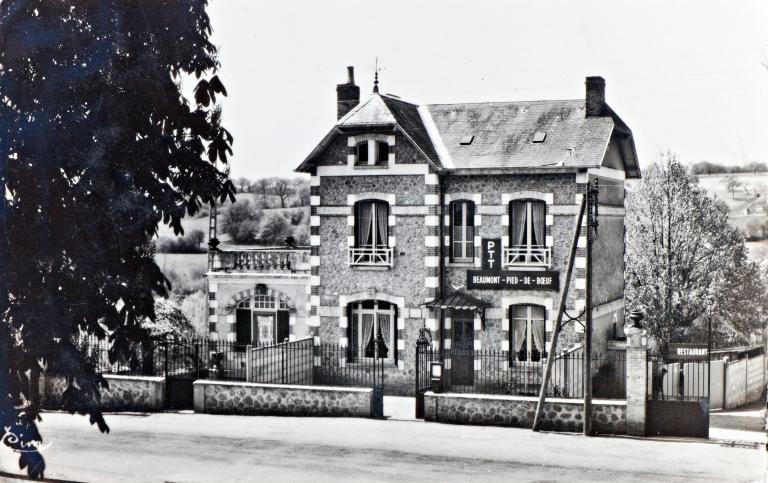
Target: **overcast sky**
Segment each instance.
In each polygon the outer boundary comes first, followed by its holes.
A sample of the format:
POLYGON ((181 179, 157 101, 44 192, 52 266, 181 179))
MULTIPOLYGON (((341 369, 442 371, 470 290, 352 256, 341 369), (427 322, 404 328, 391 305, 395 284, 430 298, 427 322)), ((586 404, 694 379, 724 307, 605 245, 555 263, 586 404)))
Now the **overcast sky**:
POLYGON ((354 65, 362 99, 371 93, 375 58, 379 56, 381 89, 415 103, 435 103, 584 98, 584 77, 599 74, 606 79, 606 100, 634 131, 641 166, 651 162, 660 148, 674 150, 687 162, 707 160, 731 164, 755 160, 768 162, 768 71, 762 64, 768 62, 768 2, 751 0, 727 1, 572 1, 423 1, 392 0, 360 1, 211 0, 210 13, 214 30, 213 41, 220 48, 221 76, 230 95, 224 103, 224 124, 235 137, 232 171, 234 177, 289 176, 335 123, 335 85, 346 80, 346 65, 354 65))

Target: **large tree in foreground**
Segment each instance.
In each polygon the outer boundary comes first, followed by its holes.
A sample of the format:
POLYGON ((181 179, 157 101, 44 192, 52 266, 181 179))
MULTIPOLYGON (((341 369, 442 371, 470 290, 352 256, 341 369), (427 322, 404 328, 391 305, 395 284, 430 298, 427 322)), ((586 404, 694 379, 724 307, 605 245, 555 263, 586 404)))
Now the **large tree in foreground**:
POLYGON ((711 316, 715 343, 745 342, 753 331, 764 324, 767 311, 765 279, 758 265, 748 259, 743 239, 736 229, 730 224, 728 208, 708 194, 672 153, 664 153, 657 162, 644 172, 644 178, 629 191, 627 200, 626 271, 626 295, 629 307, 645 311, 647 328, 663 348, 670 342, 705 342, 708 322, 711 316))
POLYGON ((0 184, 3 196, 0 212, 0 439, 20 454, 19 464, 32 476, 42 476, 45 465, 34 444, 42 440, 36 426, 41 412, 31 387, 42 367, 64 376, 69 384, 63 398, 67 411, 87 414, 102 432, 109 429, 94 402, 105 382, 73 342, 74 335, 88 333, 111 340, 110 359, 129 358, 128 345, 149 335, 142 322, 155 319, 154 297, 167 295, 168 283, 155 263, 148 243, 162 222, 182 233, 181 218, 216 200, 234 199, 234 187, 215 163, 226 160, 233 139, 221 125, 215 97, 226 93, 217 76, 216 50, 209 40, 210 29, 206 0, 166 1, 99 0, 72 2, 49 0, 5 0, 0 3, 0 184), (194 100, 185 99, 180 85, 186 76, 195 82, 194 100))

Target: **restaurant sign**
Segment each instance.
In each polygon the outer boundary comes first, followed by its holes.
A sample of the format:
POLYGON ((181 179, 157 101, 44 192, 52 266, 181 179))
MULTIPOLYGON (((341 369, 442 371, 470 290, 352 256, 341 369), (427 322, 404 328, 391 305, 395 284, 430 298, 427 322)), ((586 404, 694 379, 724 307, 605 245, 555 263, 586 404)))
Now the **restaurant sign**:
POLYGON ((480 290, 558 290, 559 286, 559 279, 558 272, 552 271, 522 271, 506 272, 483 270, 467 271, 467 289, 471 290, 475 289, 480 290))
POLYGON ((706 361, 708 358, 708 351, 707 344, 681 344, 669 343, 667 351, 667 360, 687 360, 689 361, 700 360, 706 361))

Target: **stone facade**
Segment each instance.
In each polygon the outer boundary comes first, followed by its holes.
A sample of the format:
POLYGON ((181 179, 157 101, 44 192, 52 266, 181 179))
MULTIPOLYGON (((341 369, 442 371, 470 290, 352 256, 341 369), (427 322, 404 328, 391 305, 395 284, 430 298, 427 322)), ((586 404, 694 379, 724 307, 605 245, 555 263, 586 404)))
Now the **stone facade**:
POLYGON ((295 416, 372 417, 375 404, 373 389, 263 384, 203 380, 194 382, 194 412, 217 414, 267 415, 295 416))
MULTIPOLYGON (((425 396, 425 420, 435 422, 477 425, 487 425, 532 428, 538 398, 533 397, 456 394, 437 394, 429 392, 425 396)), ((577 432, 583 431, 583 401, 567 399, 548 399, 544 405, 541 422, 541 430, 577 432)), ((600 434, 626 434, 626 403, 622 401, 607 401, 593 400, 593 430, 600 434)))
MULTIPOLYGON (((110 387, 101 390, 101 395, 97 404, 101 410, 110 411, 134 411, 149 412, 160 411, 164 410, 165 392, 165 377, 103 375, 110 387)), ((40 387, 41 403, 43 407, 51 409, 60 408, 62 404, 62 395, 67 387, 66 380, 59 376, 43 376, 40 380, 40 387)))

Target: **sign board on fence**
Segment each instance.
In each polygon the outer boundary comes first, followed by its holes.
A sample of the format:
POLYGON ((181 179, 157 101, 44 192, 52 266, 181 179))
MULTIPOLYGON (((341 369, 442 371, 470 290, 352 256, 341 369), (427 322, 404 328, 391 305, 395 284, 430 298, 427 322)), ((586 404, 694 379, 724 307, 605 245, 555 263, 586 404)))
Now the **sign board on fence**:
POLYGON ((672 360, 687 360, 691 361, 695 360, 704 361, 708 360, 708 351, 707 344, 680 344, 670 343, 668 346, 667 355, 667 359, 672 360))
POLYGON ((488 290, 558 290, 559 286, 559 273, 555 271, 512 271, 508 272, 490 271, 485 270, 479 271, 468 270, 467 273, 467 289, 488 290))

